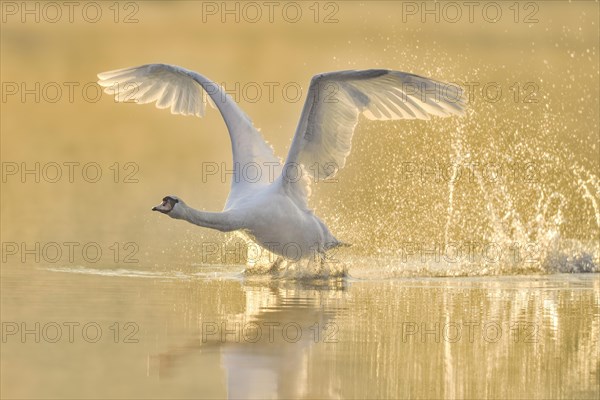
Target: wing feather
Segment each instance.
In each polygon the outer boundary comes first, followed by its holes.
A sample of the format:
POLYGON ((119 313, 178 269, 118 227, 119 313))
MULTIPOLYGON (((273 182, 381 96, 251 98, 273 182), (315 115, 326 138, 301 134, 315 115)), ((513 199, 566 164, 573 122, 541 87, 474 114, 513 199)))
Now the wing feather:
POLYGON ((366 70, 362 71, 342 71, 317 75, 312 79, 303 110, 284 168, 296 163, 301 164, 315 172, 317 179, 324 179, 333 175, 336 171, 344 166, 351 149, 351 140, 360 114, 371 120, 428 119, 432 116, 445 117, 462 114, 465 105, 461 90, 458 86, 447 84, 416 75, 391 70, 366 70), (336 88, 332 98, 330 89, 332 85, 336 88), (335 168, 325 168, 329 165, 335 168))
POLYGON ((227 126, 231 139, 234 165, 230 167, 234 170, 231 191, 227 204, 241 197, 258 186, 269 184, 269 174, 266 168, 259 179, 254 179, 250 182, 244 179, 242 171, 249 164, 275 168, 276 172, 281 172, 280 160, 274 155, 272 147, 266 143, 249 118, 220 86, 197 73, 177 66, 162 64, 148 64, 140 66, 110 71, 98 74, 99 83, 107 94, 115 95, 115 99, 120 102, 130 101, 142 104, 155 102, 157 108, 169 108, 172 114, 204 116, 207 102, 219 109, 227 126))

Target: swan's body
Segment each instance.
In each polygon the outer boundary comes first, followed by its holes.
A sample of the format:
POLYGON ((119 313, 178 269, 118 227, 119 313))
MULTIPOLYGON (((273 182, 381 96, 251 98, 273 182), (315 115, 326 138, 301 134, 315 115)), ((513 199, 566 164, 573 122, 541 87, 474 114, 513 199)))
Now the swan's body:
POLYGON ((415 75, 387 70, 343 71, 317 75, 312 79, 300 120, 286 161, 282 164, 248 118, 231 98, 218 85, 199 74, 176 66, 158 64, 140 66, 98 74, 100 84, 119 101, 155 102, 158 108, 170 107, 172 113, 178 114, 203 116, 208 96, 220 111, 226 123, 231 139, 234 165, 243 166, 251 164, 261 169, 260 178, 247 181, 237 174, 243 168, 235 168, 230 193, 222 213, 197 211, 175 196, 164 197, 163 203, 153 208, 176 219, 183 219, 191 223, 225 232, 243 231, 261 246, 278 255, 293 260, 324 255, 327 250, 341 244, 307 205, 311 178, 326 179, 343 167, 350 152, 352 135, 360 114, 374 120, 427 119, 432 115, 444 117, 462 113, 463 101, 457 88, 415 75), (311 177, 307 172, 309 166, 317 166, 311 172, 311 177))

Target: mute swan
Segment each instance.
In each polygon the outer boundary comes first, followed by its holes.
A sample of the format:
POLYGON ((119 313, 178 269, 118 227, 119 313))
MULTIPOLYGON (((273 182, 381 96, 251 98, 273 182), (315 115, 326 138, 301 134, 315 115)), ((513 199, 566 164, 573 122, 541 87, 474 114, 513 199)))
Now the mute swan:
POLYGON ((155 102, 158 108, 170 108, 173 114, 204 116, 207 100, 218 108, 229 131, 235 168, 229 196, 222 212, 205 212, 192 208, 177 196, 166 196, 161 203, 152 209, 176 219, 183 219, 193 224, 225 232, 242 231, 261 246, 282 258, 296 260, 312 257, 323 260, 327 250, 342 245, 308 206, 307 200, 310 193, 310 179, 327 179, 344 166, 351 149, 351 139, 360 114, 372 120, 429 119, 430 115, 443 117, 462 114, 464 103, 460 88, 412 74, 382 69, 332 72, 317 75, 312 78, 298 125, 286 161, 282 164, 248 117, 221 87, 200 74, 177 66, 161 64, 147 64, 98 74, 99 82, 107 94, 114 94, 117 101, 131 101, 142 104, 155 102), (261 168, 257 179, 246 179, 240 174, 241 168, 250 164, 261 168))

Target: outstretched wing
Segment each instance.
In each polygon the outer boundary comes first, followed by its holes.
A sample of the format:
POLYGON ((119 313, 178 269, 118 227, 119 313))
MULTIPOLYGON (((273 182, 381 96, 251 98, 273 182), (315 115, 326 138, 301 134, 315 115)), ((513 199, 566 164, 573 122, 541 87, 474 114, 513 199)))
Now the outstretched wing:
POLYGON ((323 179, 331 176, 344 166, 351 149, 351 141, 360 113, 372 120, 429 119, 431 115, 442 117, 463 114, 464 102, 461 87, 436 81, 416 75, 391 70, 365 70, 361 71, 340 71, 313 76, 296 132, 283 169, 282 182, 300 182, 297 178, 299 164, 310 170, 311 177, 323 179))
POLYGON ((98 74, 99 82, 106 93, 115 95, 117 101, 129 101, 142 104, 155 102, 158 108, 170 108, 173 114, 192 115, 203 117, 208 97, 219 110, 227 126, 231 138, 234 165, 230 167, 234 171, 230 195, 228 201, 241 197, 251 189, 270 183, 268 171, 281 171, 280 160, 274 155, 272 147, 266 143, 249 118, 220 86, 200 74, 177 66, 162 64, 148 64, 140 66, 111 71, 98 74), (244 171, 248 170, 248 166, 252 166, 252 174, 250 178, 245 176, 244 171))

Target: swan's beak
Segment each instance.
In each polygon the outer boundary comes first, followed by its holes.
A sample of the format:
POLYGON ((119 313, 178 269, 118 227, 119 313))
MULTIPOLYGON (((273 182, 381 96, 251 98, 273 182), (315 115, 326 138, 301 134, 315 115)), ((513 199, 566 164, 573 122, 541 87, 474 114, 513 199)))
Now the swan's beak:
POLYGON ((164 198, 163 199, 162 203, 152 208, 152 211, 158 211, 166 214, 173 210, 173 209, 175 205, 180 200, 168 196, 164 198))
POLYGON ((152 211, 158 211, 164 213, 168 213, 171 209, 168 203, 169 202, 163 201, 162 203, 152 208, 152 211))
POLYGON ((152 207, 152 211, 159 211, 164 214, 166 214, 173 209, 173 203, 169 201, 169 199, 165 197, 163 200, 163 202, 156 206, 152 207))

